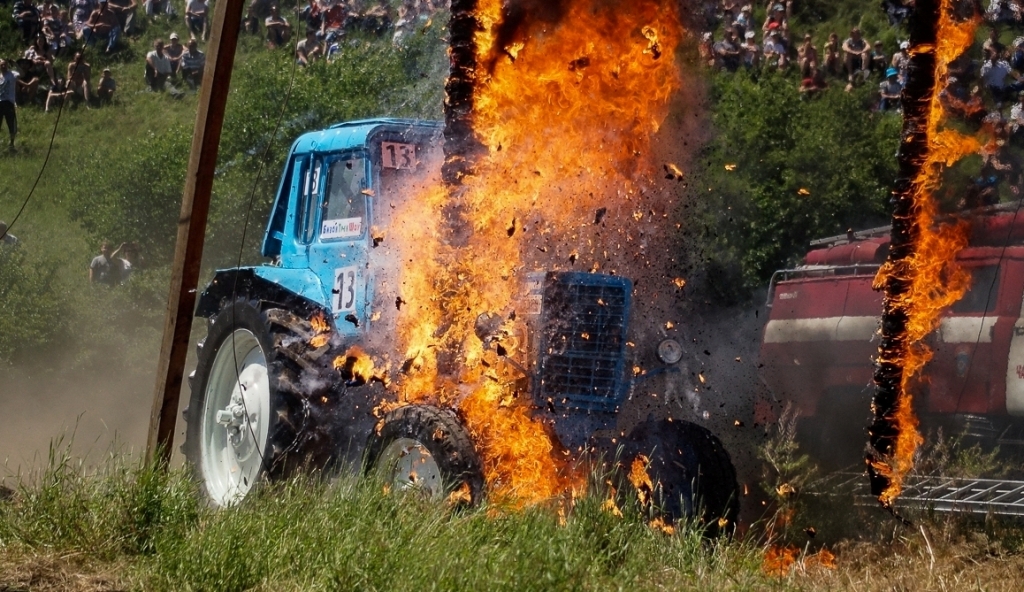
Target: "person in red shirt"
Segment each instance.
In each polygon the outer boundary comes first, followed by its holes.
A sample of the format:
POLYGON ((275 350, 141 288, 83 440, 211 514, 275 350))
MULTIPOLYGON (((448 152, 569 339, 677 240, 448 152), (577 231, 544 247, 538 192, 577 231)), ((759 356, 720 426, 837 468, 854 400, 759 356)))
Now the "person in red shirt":
POLYGON ((322 12, 321 36, 326 44, 329 44, 342 35, 343 28, 348 16, 347 6, 340 0, 327 0, 327 6, 322 12))

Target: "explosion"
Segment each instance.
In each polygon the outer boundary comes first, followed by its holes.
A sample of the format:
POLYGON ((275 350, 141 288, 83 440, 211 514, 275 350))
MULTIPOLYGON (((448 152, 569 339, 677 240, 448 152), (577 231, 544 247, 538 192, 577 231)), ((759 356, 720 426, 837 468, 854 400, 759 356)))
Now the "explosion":
MULTIPOLYGON (((403 264, 398 287, 403 305, 397 320, 398 351, 404 352, 403 374, 395 381, 401 403, 428 402, 459 408, 481 455, 491 495, 518 505, 533 504, 580 489, 585 483, 546 426, 533 418, 518 386, 524 374, 507 361, 526 345, 519 326, 530 304, 523 294, 530 271, 573 269, 614 273, 621 264, 647 263, 646 242, 654 221, 667 215, 667 205, 653 206, 645 196, 655 181, 664 182, 650 156, 650 142, 668 116, 669 100, 683 82, 673 58, 683 33, 674 2, 647 0, 615 5, 600 0, 540 1, 458 0, 452 4, 452 74, 447 87, 446 162, 439 180, 396 214, 403 264), (595 241, 595 227, 605 234, 595 241)), ((667 279, 665 292, 680 284, 667 279)))

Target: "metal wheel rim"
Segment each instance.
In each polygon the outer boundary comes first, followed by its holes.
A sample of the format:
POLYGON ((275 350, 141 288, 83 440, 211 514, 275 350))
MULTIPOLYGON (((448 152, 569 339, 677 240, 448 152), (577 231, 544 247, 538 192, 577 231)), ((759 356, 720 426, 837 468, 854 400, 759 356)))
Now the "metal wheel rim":
POLYGON ((201 449, 201 471, 209 497, 216 505, 225 506, 238 502, 249 492, 260 475, 268 436, 270 405, 270 387, 266 357, 257 337, 247 329, 236 329, 219 347, 207 380, 204 401, 201 449))
POLYGON ((431 499, 441 499, 445 492, 440 468, 435 458, 423 444, 411 438, 398 438, 389 444, 381 454, 381 465, 387 471, 386 475, 393 489, 397 491, 416 491, 431 499))

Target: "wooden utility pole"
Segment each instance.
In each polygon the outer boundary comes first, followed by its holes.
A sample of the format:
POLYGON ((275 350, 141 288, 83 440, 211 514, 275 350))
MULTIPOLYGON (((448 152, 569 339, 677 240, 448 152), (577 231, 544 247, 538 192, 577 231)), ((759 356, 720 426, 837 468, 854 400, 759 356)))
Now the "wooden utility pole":
POLYGON ((170 287, 147 445, 147 459, 167 462, 170 457, 183 374, 187 355, 212 187, 226 105, 243 8, 243 0, 217 0, 214 11, 211 40, 208 49, 179 220, 170 287))

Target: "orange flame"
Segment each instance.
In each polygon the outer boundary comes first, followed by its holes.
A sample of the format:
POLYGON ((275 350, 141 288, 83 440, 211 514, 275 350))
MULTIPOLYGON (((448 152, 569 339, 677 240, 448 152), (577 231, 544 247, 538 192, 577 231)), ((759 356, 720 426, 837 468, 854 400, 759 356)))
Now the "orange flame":
POLYGON ((607 246, 584 237, 579 229, 592 226, 598 209, 602 218, 624 222, 607 233, 622 245, 638 243, 624 223, 639 207, 647 183, 653 183, 655 166, 649 160, 649 141, 668 115, 668 101, 682 80, 673 58, 682 34, 674 4, 649 0, 610 5, 602 0, 577 0, 558 26, 548 22, 527 23, 504 48, 496 45, 504 15, 501 0, 480 0, 476 14, 481 26, 475 38, 478 58, 473 126, 484 151, 454 197, 438 182, 396 213, 396 243, 404 256, 399 284, 403 303, 396 325, 405 361, 398 392, 401 402, 428 402, 459 407, 482 457, 490 491, 521 504, 531 504, 571 492, 583 483, 545 427, 532 418, 524 398, 515 396, 516 372, 473 334, 476 317, 489 312, 508 319, 523 304, 517 300, 527 272, 573 267, 595 270, 610 266, 607 246), (454 247, 442 241, 452 224, 465 224, 468 238, 454 247), (449 213, 457 205, 460 215, 449 213))
POLYGON ((324 316, 323 312, 319 311, 311 317, 309 322, 315 334, 309 339, 309 344, 312 348, 317 349, 324 346, 329 342, 330 338, 331 327, 324 316))
POLYGON ((642 506, 646 506, 650 503, 654 485, 647 471, 647 467, 649 460, 647 457, 641 454, 632 461, 630 471, 628 478, 637 491, 638 499, 642 506))
POLYGON ((912 391, 933 352, 922 340, 939 326, 941 312, 961 298, 969 286, 969 273, 956 263, 956 255, 968 244, 967 226, 963 223, 937 223, 938 206, 933 196, 939 185, 942 171, 964 157, 981 149, 979 140, 942 127, 946 116, 939 92, 946 84, 949 64, 971 46, 978 20, 954 21, 952 0, 941 0, 936 47, 916 47, 912 51, 936 51, 935 81, 925 130, 928 144, 927 156, 912 184, 913 214, 919 233, 912 255, 897 265, 887 261, 874 280, 877 289, 891 276, 909 279, 910 287, 906 293, 893 299, 893 308, 905 310, 907 317, 904 357, 899 360, 879 360, 883 362, 895 361, 902 365, 903 371, 893 418, 898 431, 892 458, 889 463, 876 462, 873 468, 889 479, 890 484, 878 499, 889 507, 902 490, 903 477, 912 469, 914 452, 923 441, 917 429, 919 423, 912 409, 912 391))
POLYGON ((333 367, 341 372, 342 376, 347 379, 365 383, 371 380, 377 380, 386 384, 387 380, 386 373, 377 369, 372 358, 358 346, 352 346, 347 349, 345 353, 335 358, 333 362, 333 367))
POLYGON ((769 576, 780 577, 788 575, 793 568, 798 565, 796 561, 800 560, 799 566, 804 570, 817 567, 827 569, 836 569, 836 555, 827 548, 823 548, 814 553, 804 555, 802 560, 800 548, 791 545, 787 546, 773 545, 766 550, 762 564, 762 571, 769 576))

